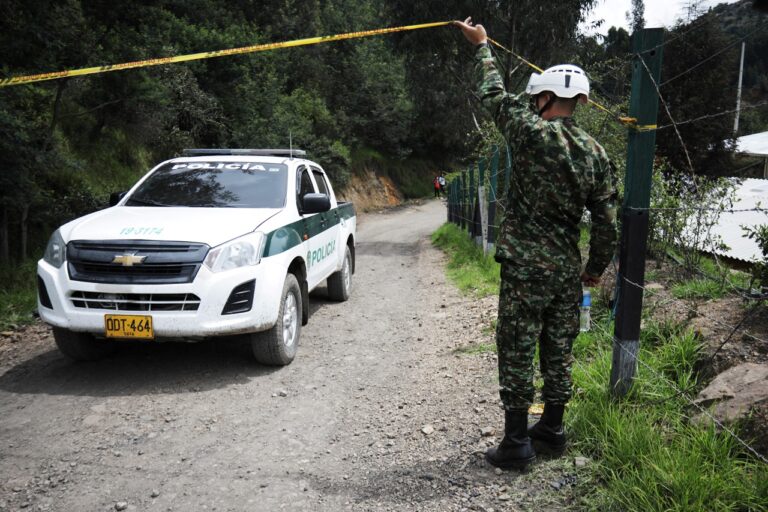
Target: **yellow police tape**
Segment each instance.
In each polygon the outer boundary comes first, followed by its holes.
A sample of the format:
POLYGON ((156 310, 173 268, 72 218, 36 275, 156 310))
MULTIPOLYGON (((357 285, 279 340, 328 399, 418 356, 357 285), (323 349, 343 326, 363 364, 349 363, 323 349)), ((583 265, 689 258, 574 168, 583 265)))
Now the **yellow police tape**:
MULTIPOLYGON (((645 131, 652 131, 656 129, 658 125, 637 125, 637 118, 621 116, 616 114, 606 107, 599 103, 591 99, 587 100, 590 104, 607 113, 622 124, 632 128, 636 131, 644 132, 645 131)), ((522 62, 540 73, 544 72, 544 70, 501 44, 493 39, 489 37, 488 41, 504 51, 510 54, 522 62)))
POLYGON ((168 57, 143 60, 111 65, 100 66, 23 76, 0 79, 0 88, 14 85, 45 81, 63 78, 88 75, 120 70, 199 60, 225 56, 252 53, 278 49, 310 45, 392 33, 445 26, 453 22, 435 22, 399 27, 387 28, 308 38, 284 42, 271 43, 221 50, 168 57))
MULTIPOLYGON (((177 56, 148 59, 118 64, 98 66, 72 70, 68 70, 0 79, 0 88, 9 86, 53 80, 68 77, 74 77, 130 69, 228 56, 325 43, 421 29, 440 27, 452 24, 454 22, 446 21, 387 28, 308 38, 282 42, 261 44, 257 45, 177 56)), ((624 117, 616 115, 606 107, 590 99, 591 104, 609 114, 623 124, 638 131, 651 131, 656 129, 656 125, 646 125, 638 126, 635 118, 624 117)), ((490 42, 513 56, 538 72, 543 72, 543 69, 503 46, 495 40, 488 38, 490 42)))

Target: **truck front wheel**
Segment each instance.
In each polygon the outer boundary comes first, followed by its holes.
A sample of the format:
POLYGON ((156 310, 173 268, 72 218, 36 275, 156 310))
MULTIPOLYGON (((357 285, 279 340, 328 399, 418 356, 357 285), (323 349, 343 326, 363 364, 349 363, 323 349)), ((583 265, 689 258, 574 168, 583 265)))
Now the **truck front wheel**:
POLYGON ((287 274, 281 298, 281 302, 277 322, 270 330, 258 333, 251 334, 251 340, 252 350, 257 361, 262 364, 274 366, 282 366, 290 364, 295 357, 298 347, 301 328, 302 308, 301 290, 296 277, 292 274, 287 274))
POLYGON ((54 339, 59 349, 63 354, 71 359, 79 361, 89 361, 101 359, 113 352, 117 348, 113 342, 98 340, 92 334, 67 330, 62 328, 54 327, 53 330, 54 339))

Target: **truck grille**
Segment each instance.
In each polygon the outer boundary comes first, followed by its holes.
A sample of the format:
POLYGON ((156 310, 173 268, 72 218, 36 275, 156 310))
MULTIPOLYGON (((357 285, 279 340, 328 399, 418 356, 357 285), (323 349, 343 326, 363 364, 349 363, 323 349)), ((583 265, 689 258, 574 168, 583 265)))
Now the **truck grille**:
POLYGON ((69 275, 72 280, 88 282, 118 284, 168 284, 189 283, 193 281, 209 249, 208 245, 182 242, 126 241, 72 241, 67 246, 67 256, 69 275), (121 259, 129 261, 115 263, 115 259, 121 259))
POLYGON ((70 298, 74 307, 94 310, 133 311, 198 311, 200 304, 200 298, 193 294, 118 294, 76 291, 71 294, 70 298))

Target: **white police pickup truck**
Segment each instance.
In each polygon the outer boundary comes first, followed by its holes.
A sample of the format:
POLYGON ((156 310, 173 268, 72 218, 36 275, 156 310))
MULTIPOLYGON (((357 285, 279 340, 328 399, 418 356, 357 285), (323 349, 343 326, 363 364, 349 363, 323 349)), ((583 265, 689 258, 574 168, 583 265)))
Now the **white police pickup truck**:
POLYGON ((327 280, 328 296, 342 302, 349 297, 355 261, 356 216, 351 203, 338 203, 324 170, 298 150, 186 150, 181 157, 162 162, 143 177, 129 192, 112 194, 111 207, 76 219, 60 227, 52 236, 38 265, 38 308, 41 318, 53 327, 54 338, 62 353, 76 360, 96 359, 109 353, 119 339, 174 340, 197 340, 210 337, 241 334, 249 337, 257 361, 271 365, 288 365, 296 354, 302 325, 308 323, 308 292, 327 280))

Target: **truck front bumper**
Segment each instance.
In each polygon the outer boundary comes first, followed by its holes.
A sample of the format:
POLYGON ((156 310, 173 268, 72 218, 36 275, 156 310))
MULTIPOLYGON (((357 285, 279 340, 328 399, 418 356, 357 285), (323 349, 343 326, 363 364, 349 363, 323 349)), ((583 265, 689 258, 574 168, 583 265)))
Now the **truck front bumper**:
POLYGON ((192 283, 179 284, 139 285, 109 284, 74 281, 69 278, 66 263, 57 269, 41 259, 38 263, 38 275, 48 295, 50 307, 43 306, 38 293, 38 308, 42 320, 53 326, 75 331, 92 333, 97 336, 105 336, 105 314, 151 315, 155 339, 201 338, 262 331, 270 328, 276 323, 287 269, 278 263, 276 258, 263 258, 258 265, 233 269, 213 274, 205 265, 201 267, 192 283), (162 302, 158 306, 148 305, 146 310, 125 310, 115 309, 114 303, 138 296, 151 296, 161 301, 170 295, 195 296, 200 300, 195 310, 164 311, 162 302), (234 288, 255 279, 252 308, 246 312, 230 314, 221 314, 234 288), (104 297, 104 303, 92 300, 86 303, 78 299, 84 295, 104 297))

